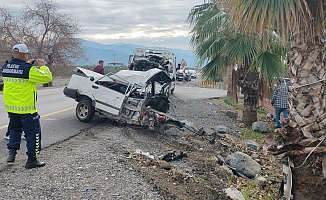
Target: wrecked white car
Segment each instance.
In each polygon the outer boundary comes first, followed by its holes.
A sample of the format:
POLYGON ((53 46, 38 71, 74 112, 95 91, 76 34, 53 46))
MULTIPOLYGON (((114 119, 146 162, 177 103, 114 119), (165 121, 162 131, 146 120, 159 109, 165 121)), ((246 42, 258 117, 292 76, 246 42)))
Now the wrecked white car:
POLYGON ((79 121, 86 122, 92 120, 96 112, 120 123, 124 123, 142 126, 147 126, 152 130, 163 127, 163 125, 172 125, 182 128, 184 124, 174 119, 166 114, 169 109, 169 100, 164 91, 171 81, 171 78, 163 71, 156 68, 145 71, 122 70, 114 74, 108 75, 104 75, 82 68, 76 67, 67 87, 64 88, 63 92, 65 96, 75 99, 78 103, 76 107, 76 115, 79 121))

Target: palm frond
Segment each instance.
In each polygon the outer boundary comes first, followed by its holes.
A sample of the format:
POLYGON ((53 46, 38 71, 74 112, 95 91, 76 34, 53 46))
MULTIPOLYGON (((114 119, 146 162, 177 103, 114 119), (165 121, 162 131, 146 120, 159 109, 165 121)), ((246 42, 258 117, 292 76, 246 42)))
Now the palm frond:
MULTIPOLYGON (((228 17, 226 13, 217 9, 218 8, 216 8, 206 11, 201 15, 197 16, 197 18, 193 19, 196 23, 193 26, 190 32, 192 35, 190 42, 190 45, 194 48, 196 48, 196 46, 209 38, 213 37, 217 37, 216 35, 223 31, 227 28, 228 24, 228 17)), ((188 16, 188 18, 192 18, 194 16, 188 16)))
POLYGON ((200 72, 205 81, 216 81, 216 78, 220 75, 225 74, 225 72, 227 68, 227 62, 225 62, 226 57, 216 56, 201 69, 200 72))
POLYGON ((287 42, 290 36, 295 36, 307 41, 312 41, 317 39, 321 39, 323 31, 325 30, 325 14, 326 6, 324 0, 288 0, 284 1, 280 0, 229 0, 227 7, 228 7, 227 11, 231 17, 231 21, 235 23, 238 26, 244 27, 244 30, 248 32, 253 32, 265 37, 267 37, 265 30, 274 30, 282 39, 283 43, 287 42))
POLYGON ((259 65, 260 78, 265 80, 271 87, 274 82, 274 77, 283 77, 286 73, 286 68, 284 64, 282 64, 282 62, 284 63, 279 55, 273 54, 269 52, 260 52, 255 58, 250 65, 258 67, 259 65))
POLYGON ((260 42, 257 37, 255 37, 251 35, 245 35, 237 34, 237 36, 228 40, 227 41, 223 51, 223 53, 227 55, 231 58, 230 61, 234 64, 242 63, 246 60, 250 60, 259 52, 260 46, 260 42))
POLYGON ((201 18, 201 16, 207 12, 207 11, 212 10, 218 9, 216 8, 218 7, 214 4, 210 3, 204 3, 206 4, 197 5, 192 8, 188 15, 187 20, 186 18, 186 23, 189 24, 190 27, 195 26, 197 24, 197 20, 201 18))
POLYGON ((202 43, 196 48, 195 53, 195 55, 200 59, 198 59, 201 65, 202 64, 208 59, 212 59, 216 56, 220 54, 221 50, 224 48, 225 42, 222 38, 218 40, 214 38, 210 38, 202 43))

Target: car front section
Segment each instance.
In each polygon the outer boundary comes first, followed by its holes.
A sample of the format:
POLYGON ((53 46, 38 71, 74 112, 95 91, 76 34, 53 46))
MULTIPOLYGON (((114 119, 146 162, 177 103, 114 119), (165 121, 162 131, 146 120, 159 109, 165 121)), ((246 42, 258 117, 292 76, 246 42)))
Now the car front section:
POLYGON ((76 115, 79 121, 86 122, 91 121, 96 112, 100 113, 105 116, 120 123, 123 123, 149 127, 152 130, 159 129, 166 125, 170 124, 177 125, 180 129, 184 124, 165 113, 169 110, 169 100, 165 90, 166 85, 171 82, 171 78, 164 72, 158 69, 152 69, 144 72, 127 70, 122 70, 112 75, 101 75, 86 69, 76 67, 75 72, 72 76, 68 85, 63 91, 64 96, 75 99, 78 103, 76 107, 76 115))

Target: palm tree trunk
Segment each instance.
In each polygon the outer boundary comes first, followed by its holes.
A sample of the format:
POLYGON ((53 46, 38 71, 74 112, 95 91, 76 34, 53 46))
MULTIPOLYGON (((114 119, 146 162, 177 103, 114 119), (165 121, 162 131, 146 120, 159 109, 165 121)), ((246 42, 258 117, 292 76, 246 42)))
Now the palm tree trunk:
MULTIPOLYGON (((258 97, 256 98, 245 98, 244 101, 244 107, 242 121, 246 126, 250 126, 255 122, 257 121, 257 109, 256 109, 258 97)), ((245 96, 246 96, 245 92, 244 95, 245 96)))
POLYGON ((257 111, 258 93, 258 89, 247 85, 242 87, 242 93, 244 96, 244 107, 242 121, 246 126, 251 126, 253 123, 257 121, 257 111))
POLYGON ((246 66, 248 67, 239 67, 236 73, 236 81, 237 85, 241 88, 241 93, 243 94, 244 98, 244 107, 242 121, 246 126, 251 126, 252 124, 253 123, 257 121, 257 106, 259 98, 258 89, 259 76, 258 72, 254 71, 249 71, 249 65, 246 66))
POLYGON ((235 71, 232 66, 231 68, 230 65, 227 70, 227 84, 228 82, 227 89, 227 95, 233 102, 233 103, 237 104, 238 102, 237 92, 237 88, 235 80, 235 71))
POLYGON ((232 68, 229 66, 227 69, 227 84, 228 82, 227 89, 227 97, 231 98, 231 100, 233 95, 232 92, 232 68))
POLYGON ((308 44, 293 42, 292 47, 292 54, 288 57, 291 76, 291 82, 293 82, 293 88, 289 94, 290 100, 290 121, 288 125, 288 129, 284 131, 283 135, 284 149, 289 148, 287 156, 291 157, 295 167, 301 166, 307 156, 315 146, 320 143, 319 147, 315 149, 314 153, 310 156, 302 167, 292 169, 293 173, 293 183, 292 192, 295 200, 312 199, 326 199, 326 166, 322 164, 322 159, 325 158, 325 147, 326 141, 322 142, 325 135, 326 115, 325 89, 326 69, 325 63, 326 51, 326 46, 322 43, 308 44), (307 147, 313 147, 308 150, 307 147))

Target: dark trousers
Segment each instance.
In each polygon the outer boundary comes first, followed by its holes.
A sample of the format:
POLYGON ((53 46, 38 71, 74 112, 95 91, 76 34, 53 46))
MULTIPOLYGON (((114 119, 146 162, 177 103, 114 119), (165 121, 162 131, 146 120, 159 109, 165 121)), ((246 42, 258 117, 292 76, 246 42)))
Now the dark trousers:
MULTIPOLYGON (((6 136, 10 136, 10 132, 11 126, 10 120, 7 128, 6 136)), ((8 117, 9 119, 9 115, 8 113, 8 117)))
POLYGON ((16 149, 16 150, 20 149, 21 139, 23 129, 25 133, 25 134, 27 150, 27 153, 26 151, 27 156, 36 156, 40 153, 41 149, 41 133, 40 120, 39 122, 40 117, 38 113, 28 114, 22 114, 8 113, 9 115, 10 120, 9 121, 11 129, 10 132, 10 139, 8 143, 7 144, 7 148, 10 149, 16 149))

